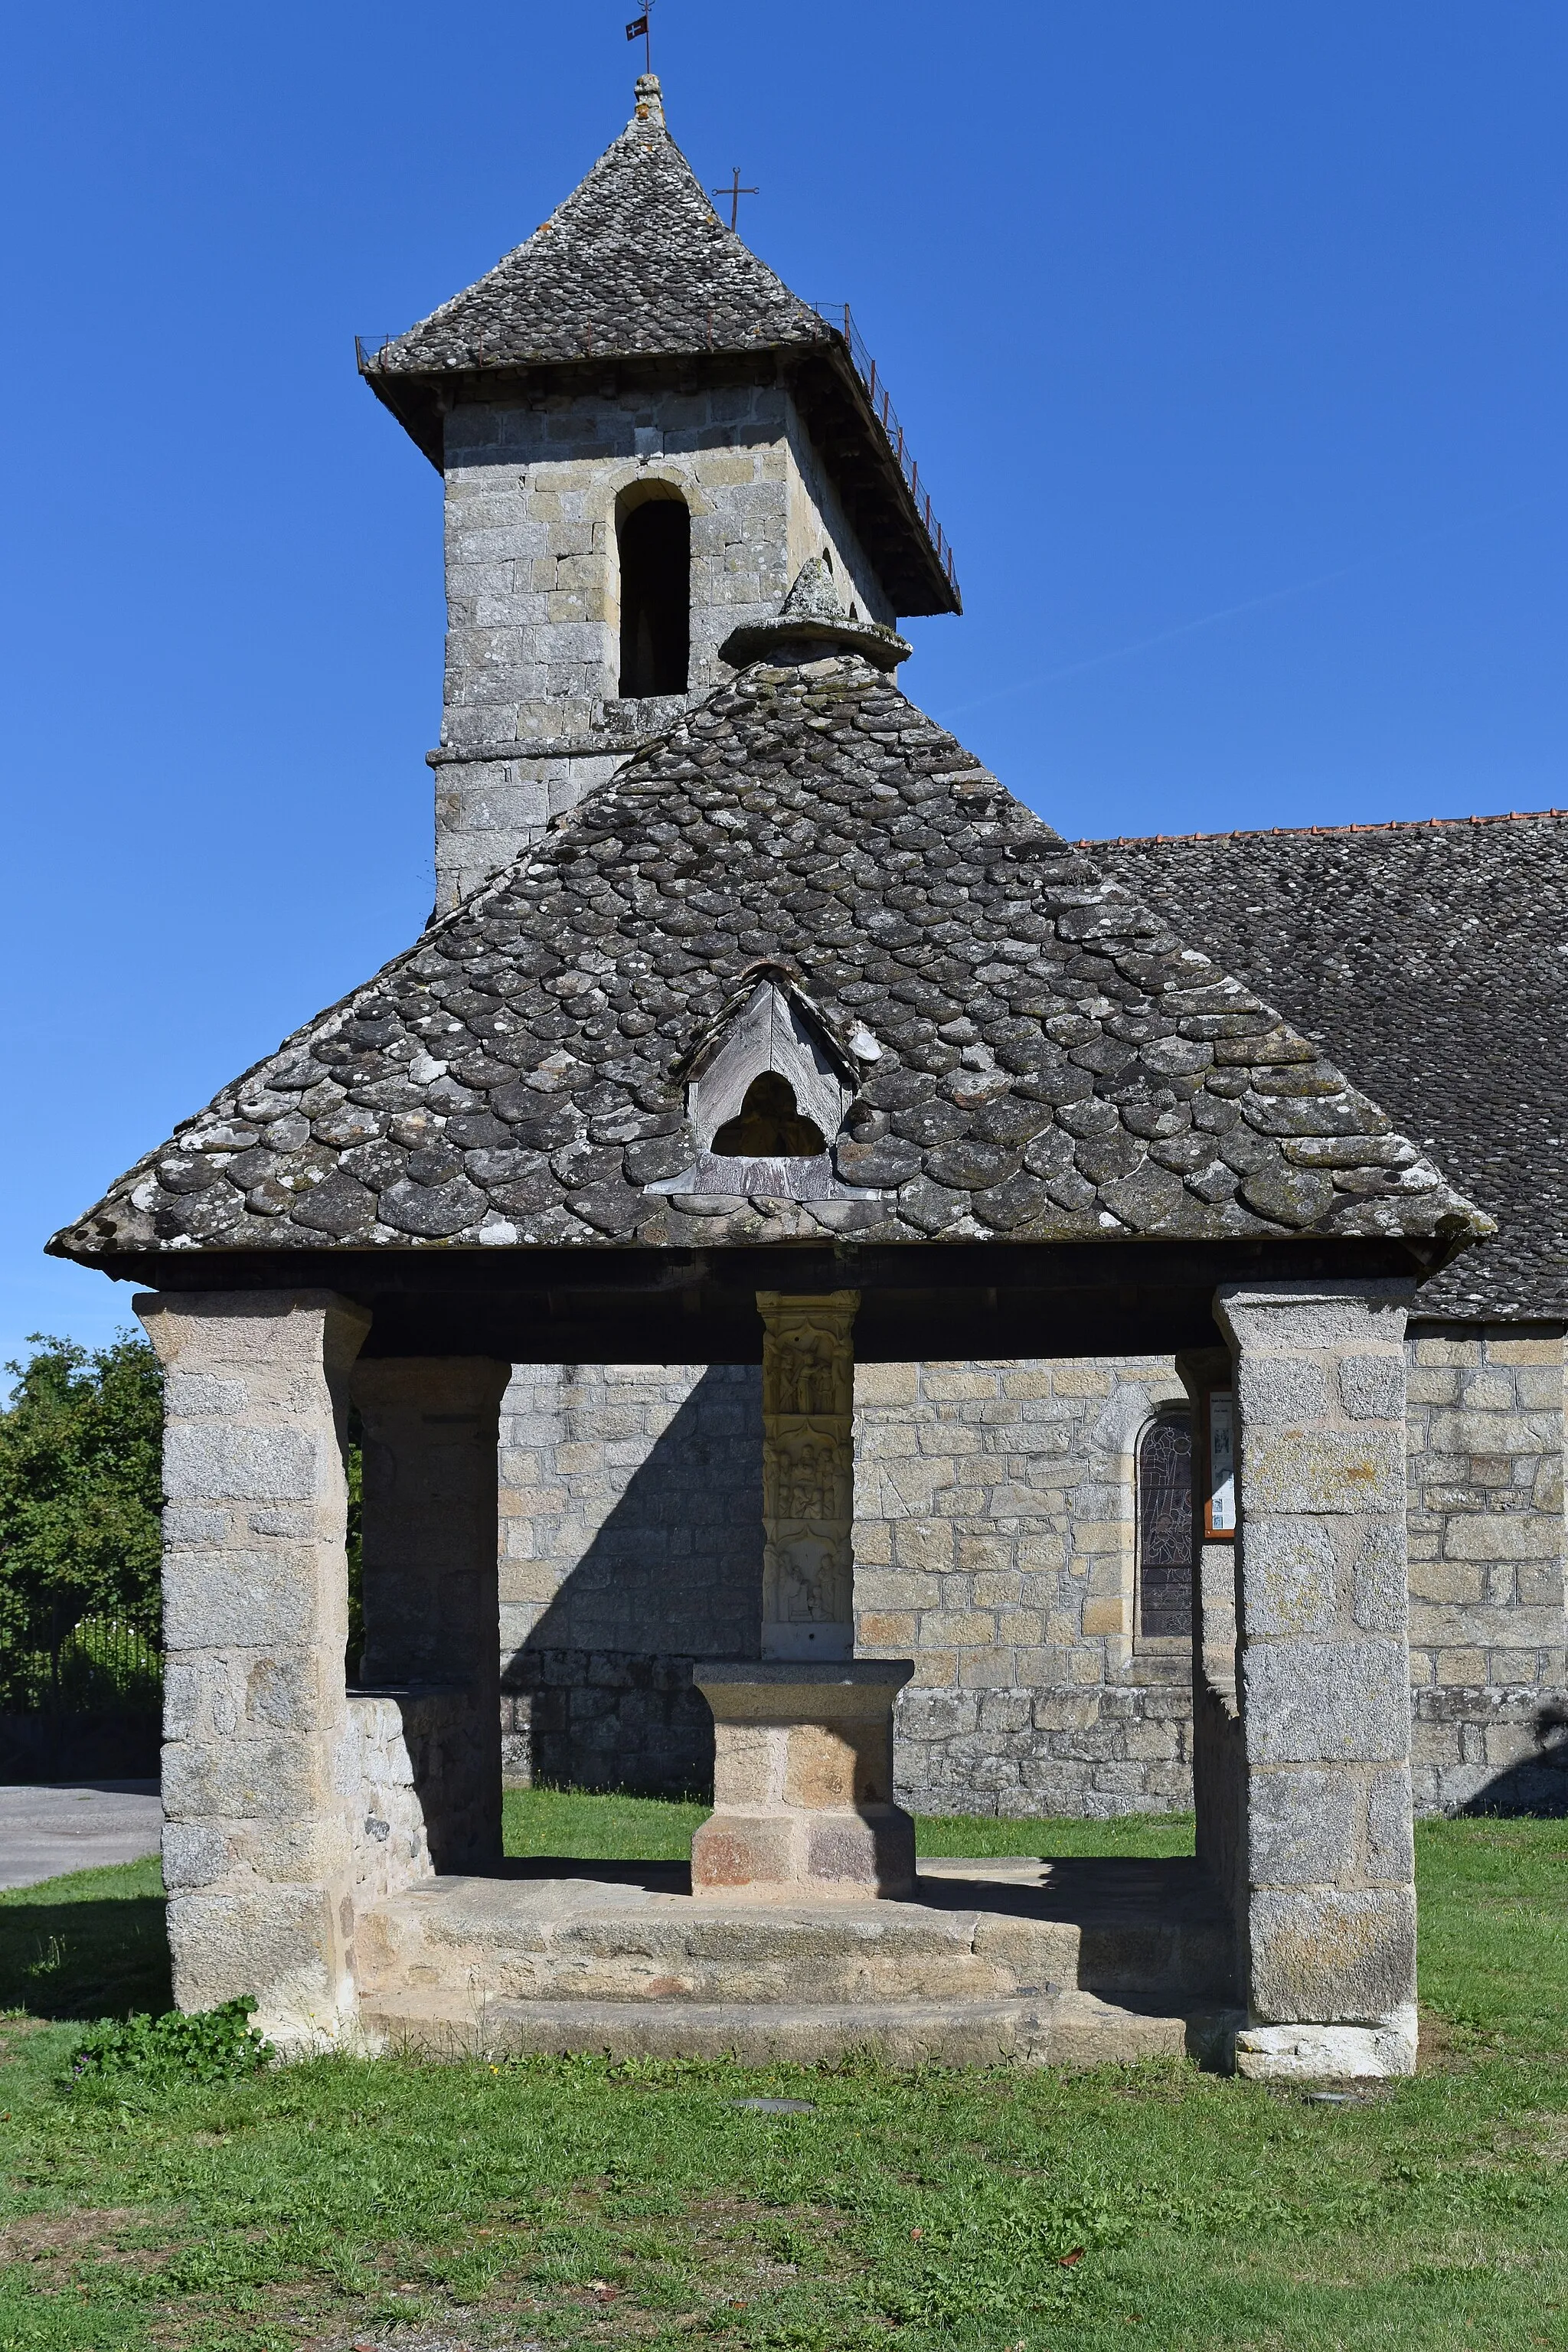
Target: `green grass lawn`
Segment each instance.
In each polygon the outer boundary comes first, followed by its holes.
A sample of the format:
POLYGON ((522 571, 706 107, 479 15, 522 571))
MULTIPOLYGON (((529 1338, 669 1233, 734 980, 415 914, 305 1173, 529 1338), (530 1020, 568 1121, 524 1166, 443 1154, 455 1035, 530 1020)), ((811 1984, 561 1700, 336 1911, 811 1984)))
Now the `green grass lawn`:
MULTIPOLYGON (((386 2345, 907 2347, 907 2352, 1009 2352, 1129 2345, 1281 2352, 1568 2344, 1568 1824, 1488 1821, 1424 1825, 1418 1834, 1427 2058, 1414 2082, 1372 2087, 1345 2105, 1204 2075, 1178 2062, 1080 2075, 781 2069, 531 2061, 500 2066, 325 2060, 216 2088, 57 2087, 78 2019, 166 2001, 155 1865, 89 1874, 0 1897, 0 2352, 279 2352, 386 2345), (812 2113, 773 2116, 736 2106, 756 2094, 806 2099, 812 2113)), ((510 1850, 566 1855, 679 1855, 703 1809, 538 1791, 508 1798, 510 1850)), ((925 1852, 1173 1853, 1190 1843, 1190 1821, 1121 1823, 927 1822, 925 1852)))

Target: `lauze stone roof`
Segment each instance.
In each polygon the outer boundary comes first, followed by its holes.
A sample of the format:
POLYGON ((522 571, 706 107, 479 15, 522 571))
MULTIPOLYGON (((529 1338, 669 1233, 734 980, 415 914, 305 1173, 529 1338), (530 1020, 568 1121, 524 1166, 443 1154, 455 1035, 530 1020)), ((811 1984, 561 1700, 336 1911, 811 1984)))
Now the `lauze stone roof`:
POLYGON ((698 368, 784 374, 856 533, 900 613, 957 612, 962 606, 950 554, 919 499, 901 431, 883 393, 880 418, 849 346, 847 313, 843 333, 798 299, 718 215, 666 126, 658 79, 640 77, 635 118, 551 218, 479 281, 360 361, 366 381, 439 470, 445 464, 445 413, 454 402, 535 396, 593 368, 634 379, 648 371, 680 381, 698 368))
POLYGON ((1568 1310, 1568 814, 1555 811, 1476 820, 1091 844, 1089 854, 1223 962, 1247 974, 1307 1036, 1337 1051, 1397 1123, 1500 1223, 1497 1241, 1462 1255, 1421 1291, 1422 1314, 1563 1317, 1568 1310))
POLYGON ((647 355, 674 356, 826 341, 829 330, 721 220, 666 127, 657 81, 644 78, 635 118, 551 218, 485 276, 377 353, 374 366, 378 373, 423 374, 488 367, 647 355))
POLYGON ((148 1157, 51 1247, 89 1263, 152 1251, 748 1244, 844 1232, 890 1242, 1325 1234, 1472 1237, 1489 1224, 1319 1047, 1191 945, 1165 908, 1151 909, 1023 806, 859 652, 839 648, 803 661, 754 661, 352 997, 306 1026, 148 1157), (758 965, 801 992, 859 1079, 819 1198, 769 1200, 736 1194, 656 1191, 698 1160, 682 1082, 686 1061, 758 965))

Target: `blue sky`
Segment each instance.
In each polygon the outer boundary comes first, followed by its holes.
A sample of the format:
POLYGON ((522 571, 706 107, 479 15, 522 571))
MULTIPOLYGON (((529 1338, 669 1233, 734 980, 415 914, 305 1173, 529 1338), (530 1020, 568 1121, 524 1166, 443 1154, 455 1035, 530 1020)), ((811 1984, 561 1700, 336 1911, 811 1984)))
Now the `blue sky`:
MULTIPOLYGON (((967 616, 917 624, 905 686, 1069 835, 1339 823, 1565 804, 1564 204, 1560 122, 1568 15, 1555 0, 1488 7, 1443 0, 1049 0, 961 11, 923 0, 658 0, 655 33, 672 128, 706 182, 755 181, 743 231, 808 299, 854 303, 957 550, 967 616)), ((39 1327, 99 1340, 129 1318, 129 1291, 38 1255, 43 1238, 223 1083, 410 940, 432 899, 428 747, 437 733, 442 632, 438 478, 355 378, 351 337, 401 328, 480 273, 552 208, 626 120, 639 55, 622 37, 631 0, 471 0, 458 16, 392 0, 276 0, 265 10, 86 4, 12 16, 0 155, 6 223, 4 614, 12 1129, 0 1213, 0 1355, 39 1327)))

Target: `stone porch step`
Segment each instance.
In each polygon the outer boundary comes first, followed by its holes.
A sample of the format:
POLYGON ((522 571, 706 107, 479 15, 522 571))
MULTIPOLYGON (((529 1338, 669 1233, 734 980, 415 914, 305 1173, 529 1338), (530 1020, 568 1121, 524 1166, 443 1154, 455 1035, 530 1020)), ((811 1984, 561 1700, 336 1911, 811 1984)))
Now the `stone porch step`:
POLYGON ((1086 2066, 1184 2054, 1224 2063, 1237 2020, 1221 2011, 1180 2016, 1131 2011, 1077 1990, 1048 1987, 1028 2000, 830 2003, 737 2001, 720 2004, 672 2000, 465 2000, 459 1992, 433 1989, 369 1996, 361 2018, 369 2041, 381 2050, 414 2050, 447 2058, 589 2053, 615 2057, 732 2058, 744 2064, 818 2063, 862 2051, 899 2068, 928 2063, 1086 2066))
POLYGON ((1049 1986, 1173 2018, 1226 2003, 1229 1979, 1227 1930, 1194 1863, 1009 1862, 924 1864, 915 1900, 804 1903, 693 1900, 680 1865, 510 1864, 511 1875, 429 1880, 366 1911, 356 1936, 357 1972, 369 2005, 405 2000, 471 2017, 498 2004, 638 2004, 797 2011, 825 2006, 880 2013, 888 2005, 1031 2003, 1049 1986))

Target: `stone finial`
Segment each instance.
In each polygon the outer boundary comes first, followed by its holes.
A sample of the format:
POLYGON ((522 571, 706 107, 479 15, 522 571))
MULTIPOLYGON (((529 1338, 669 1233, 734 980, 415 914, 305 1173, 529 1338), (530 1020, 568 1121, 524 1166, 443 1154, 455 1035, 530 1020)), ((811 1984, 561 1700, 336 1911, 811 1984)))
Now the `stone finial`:
POLYGON ((785 620, 819 619, 842 622, 847 617, 831 570, 821 556, 813 556, 803 564, 782 606, 779 617, 785 620))
POLYGON ((636 120, 663 130, 666 126, 659 78, 650 72, 638 75, 636 85, 636 120))
POLYGON ((912 654, 912 646, 888 625, 847 617, 832 572, 824 557, 812 557, 801 567, 776 618, 737 627, 720 648, 722 659, 738 668, 759 660, 773 662, 809 661, 837 652, 857 652, 878 667, 891 671, 912 654))

